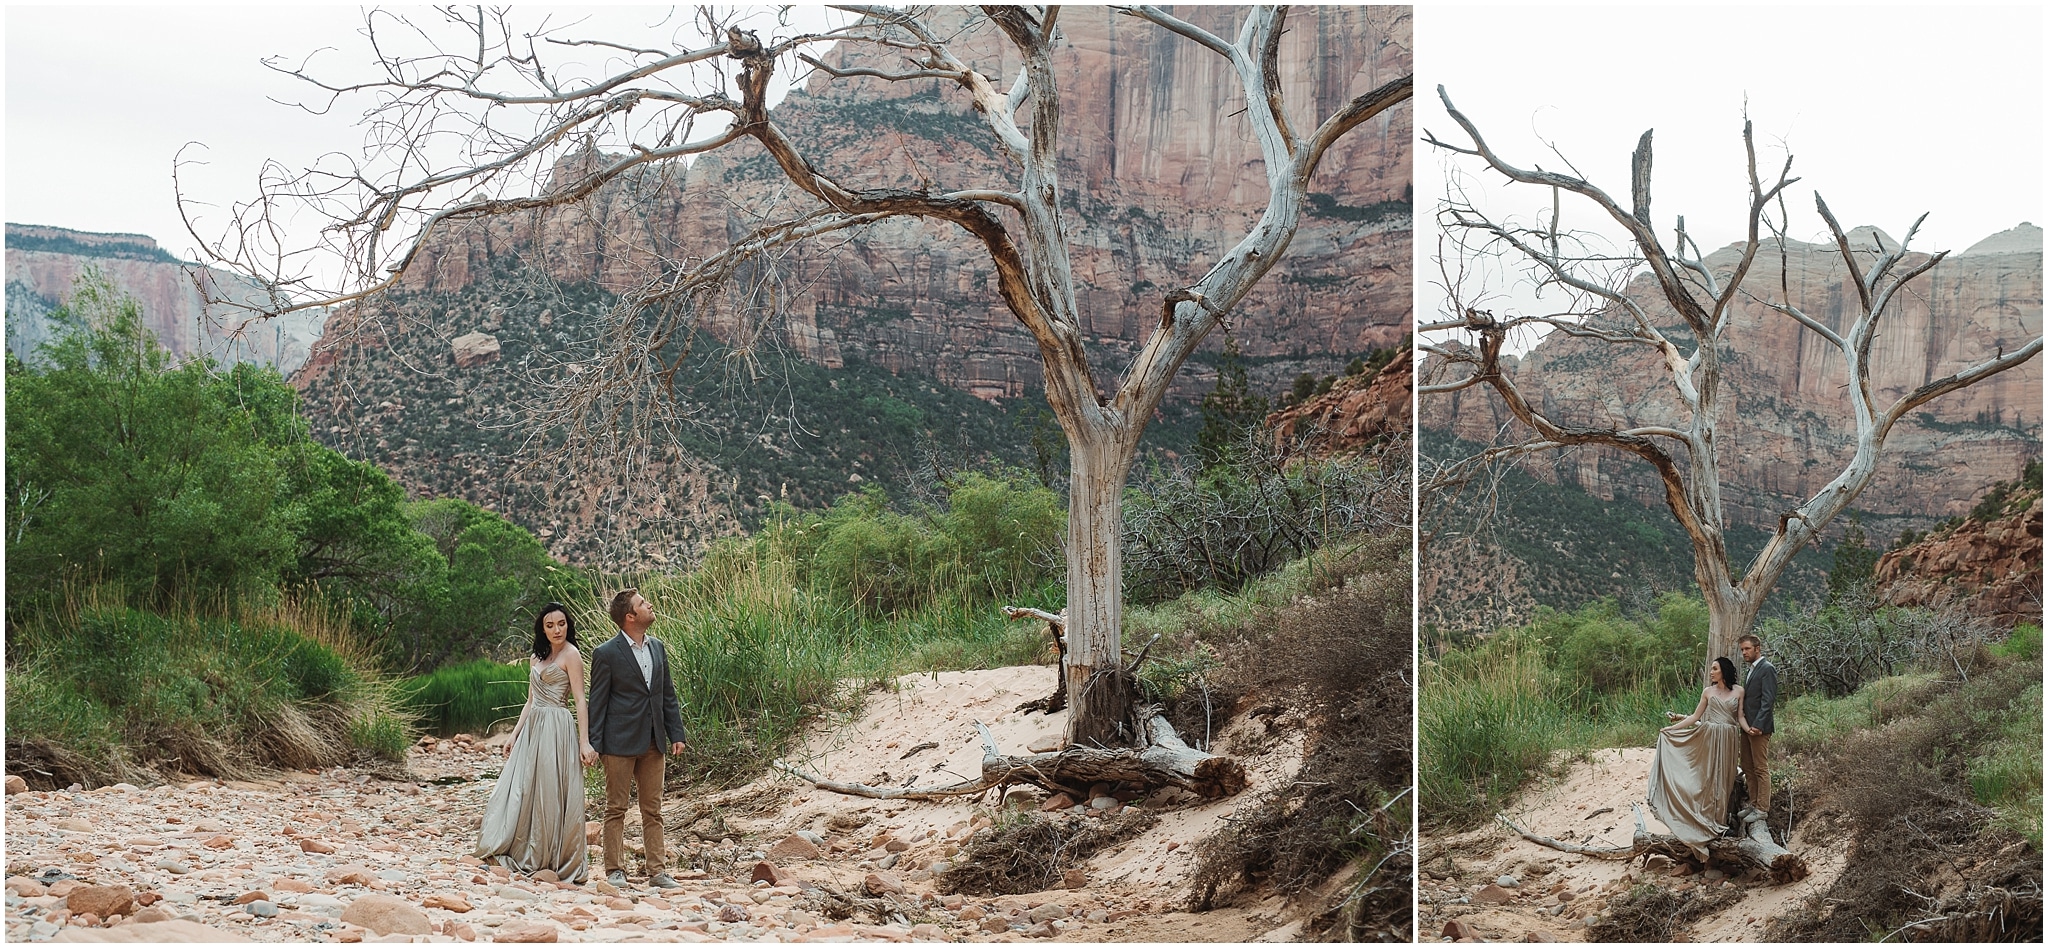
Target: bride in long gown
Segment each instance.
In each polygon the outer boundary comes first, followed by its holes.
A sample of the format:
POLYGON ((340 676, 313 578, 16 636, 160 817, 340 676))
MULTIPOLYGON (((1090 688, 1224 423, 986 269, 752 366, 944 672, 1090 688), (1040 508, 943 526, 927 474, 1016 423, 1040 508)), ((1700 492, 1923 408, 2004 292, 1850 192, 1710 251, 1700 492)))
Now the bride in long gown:
POLYGON ((578 653, 573 619, 561 604, 550 602, 536 616, 534 650, 529 672, 529 696, 507 750, 507 759, 486 808, 475 856, 524 874, 552 869, 562 882, 580 883, 587 872, 588 846, 586 835, 583 767, 595 763, 598 757, 588 738, 583 657, 578 653), (573 697, 573 717, 568 706, 573 697))
POLYGON ((1648 803, 1659 818, 1699 858, 1706 859, 1706 843, 1726 830, 1725 817, 1729 795, 1735 783, 1743 733, 1748 729, 1742 708, 1743 688, 1737 684, 1732 661, 1722 656, 1706 667, 1709 681, 1694 712, 1661 729, 1648 780, 1648 803))

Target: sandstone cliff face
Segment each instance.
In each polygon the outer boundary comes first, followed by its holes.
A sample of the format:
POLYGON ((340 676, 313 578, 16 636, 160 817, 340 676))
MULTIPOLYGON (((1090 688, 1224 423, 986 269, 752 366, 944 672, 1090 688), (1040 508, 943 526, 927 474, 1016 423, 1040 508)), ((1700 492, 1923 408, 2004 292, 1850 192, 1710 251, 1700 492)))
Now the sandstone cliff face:
POLYGON ((2019 511, 1988 520, 1969 518, 1955 528, 1883 554, 1874 568, 1878 601, 1905 606, 1928 606, 1953 598, 1972 614, 1986 617, 2005 625, 2042 621, 2043 521, 2042 498, 2037 489, 2019 511))
MULTIPOLYGON (((1110 376, 1156 320, 1163 294, 1194 279, 1245 233, 1266 198, 1261 159, 1241 120, 1234 80, 1219 57, 1156 28, 1094 8, 1069 8, 1061 19, 1062 168, 1085 334, 1097 348, 1098 375, 1110 376)), ((875 226, 842 248, 805 247, 784 262, 788 286, 805 288, 781 304, 770 333, 805 359, 829 366, 853 356, 899 370, 915 368, 982 397, 1017 397, 1041 376, 1036 345, 998 299, 986 253, 952 226, 901 220, 875 226)), ((1410 316, 1409 109, 1400 106, 1355 131, 1324 159, 1306 221, 1283 262, 1234 316, 1234 331, 1262 387, 1276 388, 1301 371, 1327 372, 1355 353, 1397 342, 1410 316)), ((710 253, 763 218, 804 206, 758 149, 744 142, 691 166, 649 175, 573 210, 470 227, 440 236, 411 278, 415 287, 450 292, 490 271, 493 260, 514 256, 564 281, 592 280, 617 291, 653 272, 657 258, 710 253)), ((1014 173, 962 96, 935 80, 899 83, 817 76, 775 109, 776 117, 820 169, 865 186, 1014 187, 1014 173)), ((1406 19, 1385 8, 1316 7, 1292 15, 1285 45, 1297 127, 1411 68, 1406 19)), ((1016 69, 1006 42, 979 16, 954 10, 958 49, 984 73, 1008 76, 1016 69)), ((1177 382, 1174 397, 1196 398, 1213 383, 1213 369, 1192 363, 1177 382)), ((1231 11, 1200 7, 1180 12, 1209 27, 1223 27, 1231 11)), ((724 339, 745 331, 730 313, 710 325, 724 339)))
POLYGON ((254 290, 235 276, 173 259, 146 235, 104 234, 11 223, 6 225, 7 343, 9 350, 25 357, 51 334, 44 314, 71 295, 77 278, 88 266, 100 267, 114 286, 137 299, 145 322, 174 356, 208 355, 225 362, 253 362, 274 365, 287 375, 302 364, 320 333, 321 315, 297 314, 272 321, 245 325, 246 317, 208 312, 193 277, 210 282, 215 293, 253 295, 254 290))
MULTIPOLYGON (((1733 318, 1733 359, 1726 364, 1722 431, 1723 487, 1731 521, 1772 528, 1779 513, 1810 496, 1841 470, 1854 444, 1843 361, 1823 340, 1756 302, 1743 301, 1733 318)), ((1880 402, 2024 343, 2042 332, 2041 229, 2024 224, 1952 256, 1894 302, 1875 340, 1873 378, 1880 402)), ((1887 440, 1879 472, 1854 505, 1862 510, 1912 515, 1925 521, 1962 514, 1991 483, 2010 477, 2041 450, 2042 361, 2038 358, 1974 386, 1942 397, 1900 422, 1887 440)), ((1684 416, 1659 364, 1637 352, 1616 353, 1597 343, 1553 334, 1509 369, 1516 384, 1550 417, 1589 425, 1679 423, 1684 416)), ((1591 449, 1564 455, 1561 476, 1602 497, 1662 506, 1662 489, 1650 468, 1632 456, 1591 449)), ((1846 324, 1846 274, 1832 248, 1795 244, 1789 248, 1791 293, 1802 308, 1835 328, 1846 324)), ((1490 442, 1509 416, 1490 389, 1475 387, 1421 401, 1420 424, 1474 441, 1490 442)), ((1781 280, 1778 256, 1760 254, 1748 285, 1776 288, 1781 280)), ((1727 266, 1736 256, 1732 246, 1710 256, 1710 265, 1727 266)), ((1559 476, 1547 462, 1530 469, 1548 480, 1559 476)), ((1650 288, 1639 282, 1634 295, 1650 300, 1650 288)))
POLYGON ((1410 432, 1413 385, 1412 348, 1403 348, 1379 372, 1341 377, 1329 391, 1269 415, 1265 421, 1277 440, 1284 442, 1301 434, 1313 437, 1312 450, 1322 455, 1356 452, 1387 436, 1404 436, 1410 432))

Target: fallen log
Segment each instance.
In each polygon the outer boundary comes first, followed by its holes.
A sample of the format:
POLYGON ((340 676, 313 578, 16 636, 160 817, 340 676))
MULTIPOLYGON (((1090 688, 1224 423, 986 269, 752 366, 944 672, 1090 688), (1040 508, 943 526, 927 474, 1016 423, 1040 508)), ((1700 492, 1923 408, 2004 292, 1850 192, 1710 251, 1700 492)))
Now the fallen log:
MULTIPOLYGON (((1803 859, 1779 846, 1772 840, 1762 814, 1752 808, 1743 813, 1744 833, 1735 837, 1715 837, 1707 842, 1707 865, 1718 864, 1738 872, 1759 871, 1767 873, 1774 884, 1787 884, 1805 877, 1810 872, 1803 859)), ((1627 847, 1602 847, 1574 844, 1535 834, 1515 823, 1503 813, 1496 816, 1498 821, 1527 841, 1560 851, 1604 859, 1641 859, 1655 853, 1696 863, 1698 859, 1689 847, 1672 835, 1650 833, 1641 803, 1633 807, 1636 823, 1632 844, 1627 847)))
POLYGON ((1066 793, 1078 799, 1085 797, 1089 788, 1098 783, 1129 783, 1151 790, 1174 786, 1210 798, 1232 795, 1244 789, 1248 782, 1242 765, 1235 760, 1198 751, 1186 745, 1164 719, 1153 715, 1146 723, 1150 744, 1143 748, 1104 748, 1071 746, 1059 751, 1017 756, 1003 756, 986 724, 974 721, 984 752, 980 777, 938 787, 881 787, 831 780, 778 760, 772 766, 826 791, 874 799, 932 800, 982 793, 992 789, 1021 784, 1036 786, 1050 793, 1066 793))

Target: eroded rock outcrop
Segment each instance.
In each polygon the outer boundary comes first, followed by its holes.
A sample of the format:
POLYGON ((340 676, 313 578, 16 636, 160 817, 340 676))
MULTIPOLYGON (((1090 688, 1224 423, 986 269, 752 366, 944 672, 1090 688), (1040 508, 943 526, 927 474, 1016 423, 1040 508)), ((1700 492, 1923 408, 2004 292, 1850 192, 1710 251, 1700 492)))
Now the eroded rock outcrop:
POLYGON ((2013 506, 2022 508, 1991 519, 1968 518, 1951 530, 1937 530, 1930 536, 1883 554, 1874 568, 1878 601, 1903 606, 1928 606, 1953 601, 1971 614, 1989 618, 2003 625, 2042 621, 2043 515, 2041 494, 2036 488, 2029 499, 2013 506))
POLYGON ((1342 377, 1326 392, 1267 416, 1266 423, 1281 443, 1304 434, 1313 438, 1312 449, 1323 455, 1358 451, 1385 437, 1405 435, 1410 431, 1413 384, 1412 348, 1403 347, 1381 370, 1342 377))

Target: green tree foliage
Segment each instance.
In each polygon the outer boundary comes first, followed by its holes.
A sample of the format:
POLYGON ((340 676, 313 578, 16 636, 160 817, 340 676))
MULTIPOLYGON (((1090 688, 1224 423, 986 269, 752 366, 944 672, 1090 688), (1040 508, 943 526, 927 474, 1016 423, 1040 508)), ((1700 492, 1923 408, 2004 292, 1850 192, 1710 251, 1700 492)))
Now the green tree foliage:
POLYGON ((943 502, 897 511, 879 487, 847 495, 821 514, 781 506, 771 527, 747 542, 764 544, 796 563, 800 575, 808 577, 811 591, 870 616, 897 615, 946 603, 970 604, 1019 599, 1058 579, 1056 550, 1066 517, 1064 500, 1027 472, 999 468, 994 473, 964 472, 943 485, 943 502))
POLYGON ((1232 338, 1227 340, 1218 368, 1216 385, 1200 402, 1202 424, 1197 437, 1197 454, 1205 468, 1220 462, 1233 444, 1240 440, 1247 429, 1262 422, 1269 409, 1265 397, 1252 393, 1237 341, 1232 338))
POLYGON ((62 326, 32 364, 7 357, 7 569, 11 611, 71 581, 98 582, 155 603, 192 595, 248 595, 273 588, 292 567, 306 510, 291 491, 293 453, 305 434, 288 389, 274 371, 242 364, 220 373, 205 360, 176 364, 153 337, 134 300, 118 294, 98 271, 87 271, 70 303, 52 316, 62 326))
POLYGON ((1315 376, 1307 372, 1303 372, 1295 378, 1290 394, 1291 394, 1293 403, 1298 403, 1306 400, 1316 393, 1318 382, 1315 376))
POLYGON ((445 498, 408 503, 403 514, 413 530, 428 542, 439 560, 402 588, 405 610, 395 617, 388 647, 397 649, 396 662, 414 668, 431 668, 494 650, 522 655, 530 643, 532 613, 549 600, 569 601, 593 595, 588 579, 578 572, 560 567, 530 533, 495 513, 459 499, 445 498))
POLYGON ((152 335, 136 303, 90 269, 54 320, 60 328, 30 363, 8 356, 7 567, 10 618, 17 620, 56 603, 67 583, 109 590, 140 606, 275 599, 282 589, 298 589, 346 609, 357 637, 373 641, 386 664, 405 669, 476 656, 500 642, 545 600, 587 590, 587 580, 555 563, 529 533, 496 515, 459 500, 408 502, 401 486, 372 464, 354 461, 310 439, 295 390, 272 369, 243 364, 224 369, 204 359, 177 363, 152 335))

